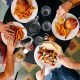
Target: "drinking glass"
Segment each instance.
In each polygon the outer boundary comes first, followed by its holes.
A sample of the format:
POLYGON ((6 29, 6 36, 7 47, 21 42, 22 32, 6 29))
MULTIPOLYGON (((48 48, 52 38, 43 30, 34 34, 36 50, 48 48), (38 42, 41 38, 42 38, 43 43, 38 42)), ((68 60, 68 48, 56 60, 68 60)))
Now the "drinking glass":
POLYGON ((44 38, 40 36, 36 36, 34 39, 34 43, 36 46, 40 44, 44 41, 44 38))
POLYGON ((50 31, 52 26, 51 22, 49 21, 45 21, 44 23, 43 21, 42 27, 43 31, 50 31))
POLYGON ((51 13, 51 8, 48 6, 43 6, 41 9, 41 14, 44 16, 49 16, 51 13))
POLYGON ((23 54, 23 49, 21 49, 15 53, 15 60, 16 62, 20 62, 24 60, 26 56, 24 52, 23 54))

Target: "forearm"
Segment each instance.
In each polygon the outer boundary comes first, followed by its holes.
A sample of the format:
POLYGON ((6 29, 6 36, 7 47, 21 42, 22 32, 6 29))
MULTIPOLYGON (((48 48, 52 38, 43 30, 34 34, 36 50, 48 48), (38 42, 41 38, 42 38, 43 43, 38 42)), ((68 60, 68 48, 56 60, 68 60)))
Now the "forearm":
POLYGON ((14 58, 13 53, 11 56, 9 51, 7 54, 7 61, 5 69, 5 73, 8 73, 11 77, 14 72, 14 58))
POLYGON ((73 4, 74 5, 80 2, 80 0, 68 0, 71 1, 73 4))
POLYGON ((7 60, 5 70, 4 72, 0 73, 0 79, 3 80, 8 80, 8 78, 9 78, 13 75, 14 71, 14 56, 12 55, 10 55, 9 51, 7 54, 7 58, 6 56, 7 60))
POLYGON ((72 69, 75 69, 80 70, 80 62, 73 62, 72 69))

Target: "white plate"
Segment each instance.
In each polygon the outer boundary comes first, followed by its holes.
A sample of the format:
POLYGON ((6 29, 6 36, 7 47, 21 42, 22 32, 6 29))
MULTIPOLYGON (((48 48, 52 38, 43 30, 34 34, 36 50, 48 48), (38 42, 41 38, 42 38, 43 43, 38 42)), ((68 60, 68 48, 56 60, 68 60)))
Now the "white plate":
POLYGON ((36 16, 38 12, 38 6, 35 0, 32 0, 32 4, 35 9, 33 10, 32 14, 29 18, 25 19, 18 19, 20 18, 16 15, 14 15, 14 13, 16 6, 17 0, 13 0, 11 7, 11 12, 13 17, 18 21, 22 23, 26 23, 34 19, 36 16))
POLYGON ((45 66, 46 69, 51 70, 52 69, 61 67, 61 63, 57 60, 57 61, 54 67, 53 66, 42 63, 38 58, 38 54, 39 48, 43 45, 38 45, 40 46, 37 46, 34 52, 34 58, 36 63, 42 68, 45 66))
MULTIPOLYGON (((23 39, 25 39, 27 36, 27 31, 22 24, 21 24, 17 22, 13 22, 13 23, 15 26, 19 26, 25 29, 22 29, 24 33, 24 35, 23 39)), ((1 36, 3 41, 7 46, 7 40, 5 38, 3 33, 1 33, 1 36)), ((16 48, 21 47, 22 46, 19 42, 16 46, 16 48)))
POLYGON ((69 40, 75 37, 77 34, 79 30, 79 22, 77 18, 72 14, 71 13, 67 13, 65 20, 66 19, 70 17, 75 18, 76 19, 78 23, 77 27, 70 32, 69 36, 65 39, 65 37, 64 36, 60 36, 57 32, 55 26, 56 21, 57 23, 57 19, 55 18, 52 23, 52 31, 53 33, 58 39, 63 40, 69 40))

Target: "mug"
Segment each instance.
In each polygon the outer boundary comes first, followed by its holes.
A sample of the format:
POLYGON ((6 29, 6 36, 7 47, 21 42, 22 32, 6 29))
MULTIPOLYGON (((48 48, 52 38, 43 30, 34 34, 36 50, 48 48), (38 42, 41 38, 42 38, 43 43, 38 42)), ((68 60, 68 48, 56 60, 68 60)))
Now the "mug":
POLYGON ((32 51, 34 48, 33 42, 33 38, 29 36, 28 36, 23 40, 21 42, 22 48, 24 48, 23 53, 26 54, 30 51, 32 51))
POLYGON ((33 41, 32 37, 28 36, 20 42, 21 45, 25 47, 26 46, 27 46, 31 45, 33 41))

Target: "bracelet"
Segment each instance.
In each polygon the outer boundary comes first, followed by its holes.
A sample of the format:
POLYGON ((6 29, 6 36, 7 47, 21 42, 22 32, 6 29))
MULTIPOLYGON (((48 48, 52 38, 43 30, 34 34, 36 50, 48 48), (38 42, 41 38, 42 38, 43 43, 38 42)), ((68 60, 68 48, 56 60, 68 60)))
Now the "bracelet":
POLYGON ((72 1, 70 0, 67 1, 69 2, 73 5, 72 6, 74 5, 72 1))

